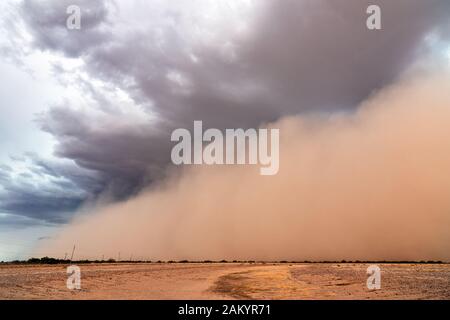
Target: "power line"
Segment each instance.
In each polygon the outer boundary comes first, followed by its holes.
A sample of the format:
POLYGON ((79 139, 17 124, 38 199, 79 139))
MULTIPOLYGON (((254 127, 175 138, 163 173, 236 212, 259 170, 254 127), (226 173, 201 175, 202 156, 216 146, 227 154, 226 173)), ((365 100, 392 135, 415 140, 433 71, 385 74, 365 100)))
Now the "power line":
POLYGON ((73 257, 75 250, 75 246, 74 244, 71 257, 70 261, 73 261, 73 257))

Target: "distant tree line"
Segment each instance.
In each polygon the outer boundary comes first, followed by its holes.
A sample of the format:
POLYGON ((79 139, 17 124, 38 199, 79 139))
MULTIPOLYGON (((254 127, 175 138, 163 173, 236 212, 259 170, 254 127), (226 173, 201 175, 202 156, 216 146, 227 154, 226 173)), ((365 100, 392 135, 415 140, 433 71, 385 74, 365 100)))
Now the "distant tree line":
POLYGON ((276 261, 266 261, 244 260, 231 260, 233 261, 223 260, 218 261, 212 260, 193 261, 185 260, 173 261, 175 260, 164 261, 160 260, 156 261, 144 260, 124 260, 116 261, 115 259, 99 260, 79 260, 73 261, 66 259, 60 259, 49 257, 45 257, 41 258, 31 258, 27 260, 16 260, 7 262, 1 261, 0 264, 67 264, 71 263, 78 264, 101 263, 157 263, 161 264, 166 263, 172 264, 179 263, 243 263, 256 264, 254 263, 262 264, 271 263, 294 264, 303 264, 326 263, 339 263, 343 264, 347 263, 360 264, 437 264, 450 263, 448 262, 430 260, 426 261, 389 261, 385 260, 379 261, 362 261, 358 260, 352 261, 343 260, 339 261, 290 261, 286 260, 276 261))

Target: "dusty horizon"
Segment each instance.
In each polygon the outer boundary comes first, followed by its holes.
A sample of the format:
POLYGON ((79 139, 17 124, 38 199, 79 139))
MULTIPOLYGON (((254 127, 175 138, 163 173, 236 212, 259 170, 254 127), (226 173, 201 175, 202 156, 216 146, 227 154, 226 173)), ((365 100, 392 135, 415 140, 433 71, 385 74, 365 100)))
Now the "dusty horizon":
POLYGON ((273 177, 260 177, 254 167, 208 167, 204 166, 189 168, 176 177, 123 203, 117 204, 103 204, 94 209, 88 209, 61 231, 55 238, 44 241, 39 251, 66 253, 75 243, 79 253, 88 256, 102 255, 116 257, 118 252, 160 260, 291 260, 338 261, 342 260, 391 261, 450 260, 450 204, 446 199, 450 186, 450 146, 450 128, 447 124, 450 117, 450 94, 445 89, 450 79, 449 69, 434 69, 425 64, 407 73, 396 83, 374 94, 360 106, 357 113, 326 116, 289 117, 269 125, 280 129, 280 173, 273 177))

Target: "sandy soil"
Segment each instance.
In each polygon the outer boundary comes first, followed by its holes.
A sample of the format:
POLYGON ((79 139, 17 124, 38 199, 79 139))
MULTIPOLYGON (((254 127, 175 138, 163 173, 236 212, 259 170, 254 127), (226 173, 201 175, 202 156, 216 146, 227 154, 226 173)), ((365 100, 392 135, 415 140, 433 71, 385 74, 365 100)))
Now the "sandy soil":
POLYGON ((60 265, 53 266, 41 265, 0 265, 0 299, 450 299, 450 264, 379 264, 382 271, 381 289, 373 291, 367 289, 366 284, 367 277, 366 272, 368 264, 90 264, 80 266, 82 274, 82 290, 69 290, 66 286, 66 266, 60 265))

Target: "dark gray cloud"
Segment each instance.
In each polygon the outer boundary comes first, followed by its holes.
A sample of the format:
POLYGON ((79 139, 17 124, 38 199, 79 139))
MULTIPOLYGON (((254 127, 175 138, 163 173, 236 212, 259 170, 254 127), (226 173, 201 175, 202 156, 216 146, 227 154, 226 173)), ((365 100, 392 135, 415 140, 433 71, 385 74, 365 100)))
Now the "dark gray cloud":
POLYGON ((0 213, 9 215, 1 220, 4 225, 8 219, 10 224, 21 226, 37 221, 49 223, 62 223, 68 221, 73 213, 86 199, 100 193, 105 187, 102 181, 96 172, 83 169, 71 161, 51 161, 43 159, 34 154, 27 154, 22 160, 26 162, 27 172, 13 173, 5 166, 0 167, 0 213), (15 217, 17 214, 23 218, 15 217))
MULTIPOLYGON (((447 23, 450 4, 444 0, 433 0, 426 3, 419 0, 380 1, 338 0, 304 0, 300 1, 268 1, 264 11, 256 21, 251 22, 255 32, 244 39, 224 39, 224 43, 215 43, 209 46, 192 44, 186 39, 188 32, 183 30, 176 11, 166 18, 175 18, 175 24, 168 26, 162 23, 146 30, 132 29, 113 38, 106 36, 100 42, 109 41, 109 45, 97 46, 98 39, 89 39, 89 30, 82 32, 90 45, 78 46, 77 37, 67 36, 65 42, 73 41, 80 50, 79 55, 85 55, 88 71, 131 92, 136 100, 144 104, 151 101, 152 111, 157 112, 164 121, 178 127, 200 118, 216 127, 231 126, 252 126, 263 121, 271 121, 283 115, 307 111, 330 110, 353 107, 373 91, 393 80, 419 53, 421 43, 426 35, 447 23), (383 17, 383 30, 375 32, 366 28, 366 8, 373 3, 381 5, 383 17), (223 51, 228 43, 233 49, 234 59, 229 59, 223 51), (170 73, 186 81, 185 85, 170 80, 170 73), (198 59, 198 64, 193 62, 189 53, 193 53, 198 59)), ((39 41, 38 46, 53 48, 45 41, 39 41)), ((73 51, 62 48, 66 54, 71 55, 73 51)), ((60 44, 58 37, 52 40, 60 44)), ((45 24, 51 26, 52 20, 45 24)))
POLYGON ((275 0, 259 23, 257 36, 243 46, 246 63, 251 64, 253 73, 257 79, 262 79, 277 97, 278 104, 274 106, 280 114, 286 113, 297 113, 302 111, 331 110, 352 108, 371 93, 392 81, 419 54, 423 40, 431 31, 443 25, 448 19, 450 5, 449 1, 440 1, 400 0, 396 1, 348 0, 311 0, 295 1, 289 0, 281 5, 275 0), (382 31, 373 31, 366 29, 366 8, 372 4, 377 4, 381 7, 382 17, 382 31))
POLYGON ((51 223, 46 222, 39 218, 40 219, 35 219, 20 215, 16 214, 2 214, 4 215, 0 215, 0 231, 3 230, 9 230, 12 228, 16 229, 18 228, 22 228, 31 227, 39 225, 45 226, 52 225, 51 223))
POLYGON ((75 57, 84 53, 91 48, 105 44, 111 38, 111 34, 107 29, 108 5, 111 1, 70 0, 48 1, 24 0, 22 3, 21 12, 25 22, 29 26, 28 30, 32 34, 34 43, 39 48, 45 50, 55 50, 64 52, 66 55, 75 57), (82 8, 83 20, 83 33, 72 30, 69 30, 66 26, 67 15, 65 10, 71 5, 76 5, 82 8))
MULTIPOLYGON (((251 127, 275 120, 283 116, 305 112, 350 110, 374 91, 393 81, 409 64, 423 54, 423 39, 432 32, 447 38, 450 2, 445 0, 377 0, 305 0, 267 1, 258 7, 260 12, 247 22, 249 31, 244 37, 233 33, 210 42, 200 41, 193 36, 197 26, 186 28, 183 7, 172 9, 169 3, 159 19, 151 14, 139 24, 142 14, 120 26, 114 17, 121 8, 110 1, 48 1, 25 0, 22 4, 23 18, 32 36, 35 48, 60 52, 69 57, 82 58, 85 64, 84 69, 92 79, 99 79, 126 92, 145 113, 155 117, 151 120, 117 126, 117 108, 87 81, 82 90, 95 101, 91 107, 106 115, 100 120, 70 104, 52 108, 38 120, 42 128, 57 140, 56 156, 74 161, 77 167, 96 173, 95 179, 83 170, 56 168, 52 164, 33 161, 37 170, 47 175, 66 178, 58 186, 64 190, 71 183, 84 192, 80 196, 68 197, 63 194, 49 194, 23 185, 14 187, 7 184, 9 198, 1 205, 4 211, 36 216, 53 221, 64 221, 55 213, 75 210, 87 195, 95 196, 105 190, 117 199, 123 199, 163 176, 169 161, 171 145, 170 134, 175 127, 191 128, 193 120, 203 120, 206 125, 219 128, 251 127), (65 29, 65 8, 70 4, 78 4, 82 9, 82 31, 72 32, 65 29), (369 31, 366 27, 366 9, 369 4, 379 4, 382 9, 382 31, 369 31)), ((7 172, 0 172, 0 181, 8 181, 7 172)), ((64 70, 55 68, 56 73, 64 70)), ((128 117, 126 112, 119 116, 128 117)))
MULTIPOLYGON (((40 121, 44 130, 58 137, 59 145, 56 151, 57 156, 74 160, 77 165, 99 173, 103 184, 114 198, 121 199, 138 191, 152 179, 161 177, 164 165, 168 162, 167 156, 170 150, 170 145, 166 142, 171 137, 162 135, 154 128, 147 123, 143 125, 126 126, 117 131, 109 129, 115 126, 112 118, 110 123, 104 121, 100 124, 82 112, 78 112, 69 108, 52 108, 40 121)), ((81 187, 86 190, 92 182, 88 180, 81 187)), ((83 175, 75 177, 70 176, 68 180, 82 179, 83 175)), ((65 177, 69 176, 64 172, 65 177)))

